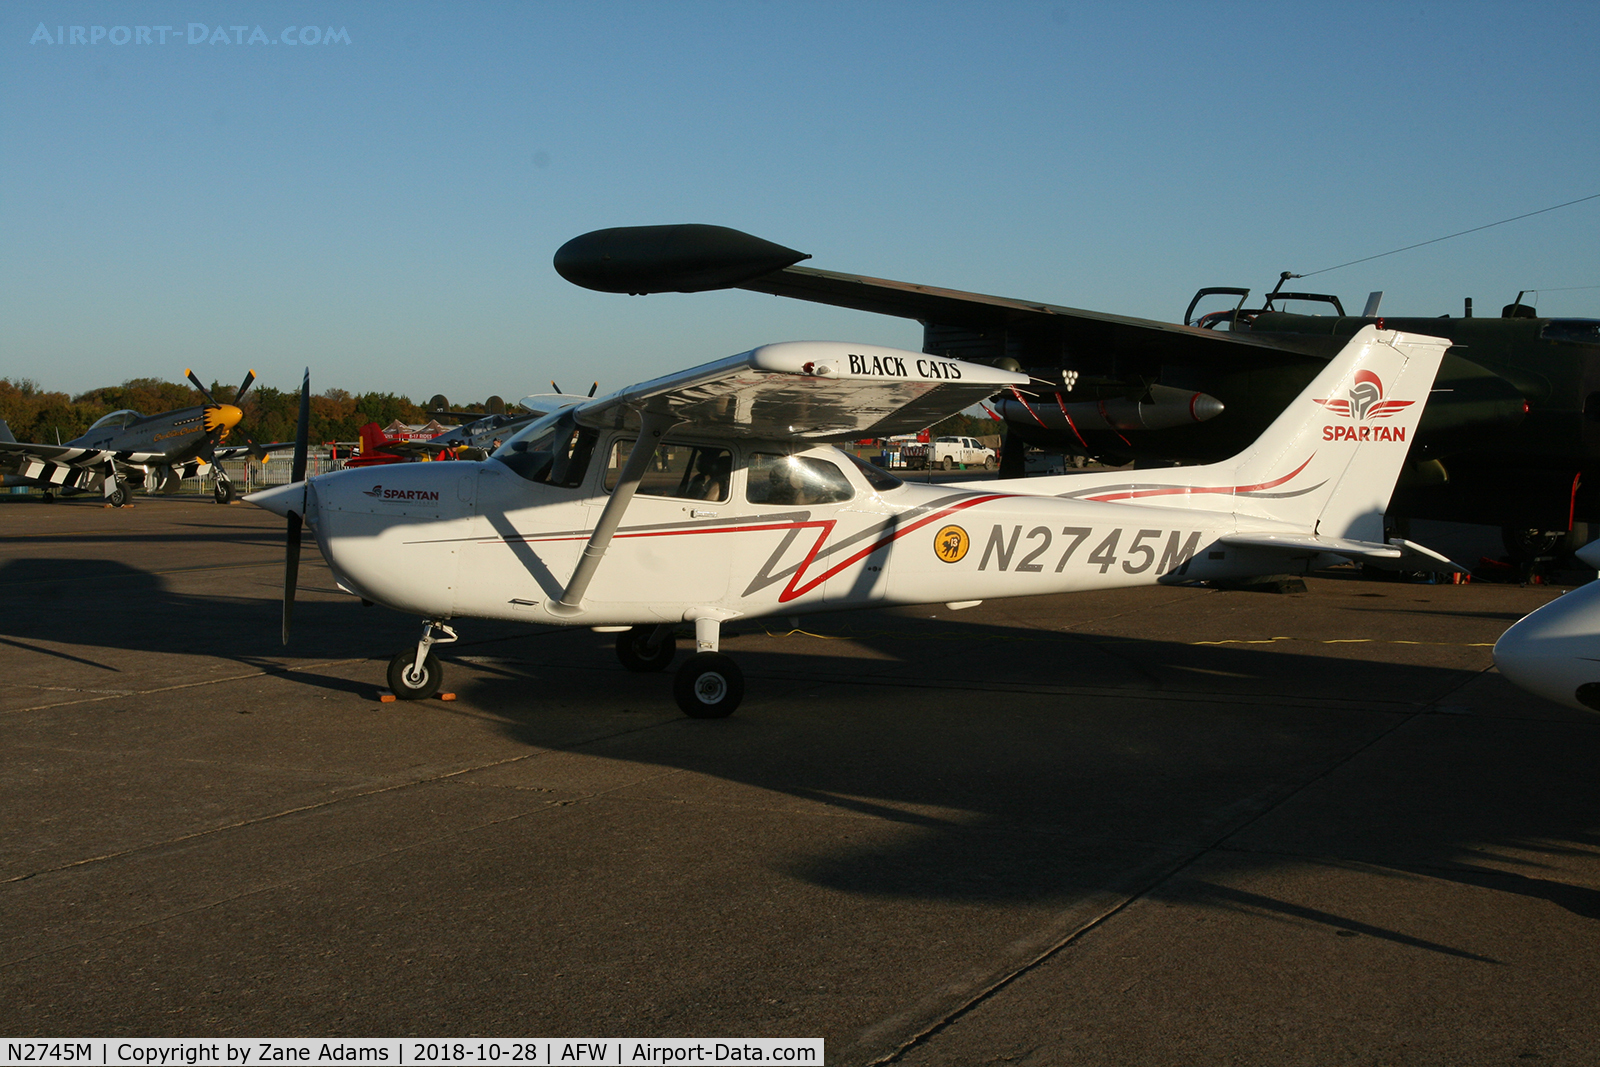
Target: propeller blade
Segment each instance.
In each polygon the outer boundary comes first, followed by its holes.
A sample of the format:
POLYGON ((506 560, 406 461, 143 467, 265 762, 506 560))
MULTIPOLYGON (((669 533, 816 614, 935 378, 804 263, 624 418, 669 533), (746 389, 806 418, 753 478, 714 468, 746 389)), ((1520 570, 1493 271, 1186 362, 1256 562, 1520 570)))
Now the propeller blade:
POLYGON ((554 393, 564 395, 558 384, 553 380, 552 380, 550 384, 554 393))
POLYGON ((297 583, 298 568, 302 538, 303 519, 299 512, 289 511, 286 538, 286 562, 284 595, 282 611, 282 644, 288 645, 297 583))
POLYGON ((291 480, 295 482, 303 481, 307 464, 310 409, 310 391, 309 368, 306 368, 299 405, 292 474, 291 480))
MULTIPOLYGON (((287 645, 289 638, 297 580, 302 535, 304 500, 302 496, 300 511, 290 510, 287 517, 284 594, 282 614, 282 642, 287 645)), ((309 369, 307 367, 302 385, 291 475, 291 484, 304 482, 308 458, 310 403, 309 369)))
POLYGON ((209 391, 191 369, 186 369, 185 374, 187 378, 209 403, 214 406, 219 406, 218 403, 209 391))
POLYGON ((262 461, 269 459, 270 453, 265 449, 248 434, 241 430, 239 432, 244 441, 250 455, 256 459, 262 461))
POLYGON ((598 385, 598 381, 593 382, 587 395, 589 398, 593 398, 596 392, 598 385))
POLYGON ((236 406, 240 405, 243 397, 250 387, 256 378, 255 372, 251 368, 237 391, 232 403, 236 406))

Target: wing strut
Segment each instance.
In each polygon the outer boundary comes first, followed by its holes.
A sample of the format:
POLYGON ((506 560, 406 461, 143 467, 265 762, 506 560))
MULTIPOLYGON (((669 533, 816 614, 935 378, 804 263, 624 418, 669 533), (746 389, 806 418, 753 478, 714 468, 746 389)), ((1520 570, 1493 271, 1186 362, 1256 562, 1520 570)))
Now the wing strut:
POLYGON ((583 614, 582 602, 587 589, 612 539, 656 449, 666 431, 681 420, 669 414, 646 411, 640 411, 640 434, 619 475, 618 482, 600 516, 570 580, 558 600, 548 603, 547 608, 553 615, 571 617, 583 614))

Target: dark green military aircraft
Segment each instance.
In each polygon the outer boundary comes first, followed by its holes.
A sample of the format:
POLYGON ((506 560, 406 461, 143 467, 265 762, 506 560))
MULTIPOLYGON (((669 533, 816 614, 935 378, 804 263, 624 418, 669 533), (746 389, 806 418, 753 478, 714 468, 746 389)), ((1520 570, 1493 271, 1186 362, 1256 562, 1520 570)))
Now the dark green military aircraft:
POLYGON ((43 488, 46 502, 57 492, 102 492, 106 504, 122 508, 130 499, 130 486, 144 486, 149 492, 175 492, 184 477, 192 477, 208 464, 216 467, 216 502, 229 503, 237 493, 218 461, 246 452, 266 456, 266 449, 245 437, 244 446, 219 447, 243 417, 238 404, 255 379, 254 370, 248 373, 231 404, 219 404, 190 369, 185 374, 209 403, 150 416, 128 409, 111 412, 94 423, 83 435, 62 445, 17 443, 4 423, 0 421, 0 485, 43 488))
POLYGON ((1368 324, 1451 339, 1390 515, 1501 525, 1515 554, 1538 555, 1566 540, 1573 547, 1587 539, 1586 523, 1600 522, 1600 319, 1539 319, 1517 299, 1498 317, 1451 317, 1378 317, 1374 300, 1361 316, 1348 316, 1332 295, 1282 292, 1285 276, 1259 306, 1247 308, 1249 289, 1203 288, 1178 324, 795 266, 809 256, 729 228, 701 225, 607 228, 572 239, 555 254, 555 267, 567 280, 590 289, 636 294, 738 288, 919 320, 924 327, 924 352, 1022 369, 1035 378, 1034 388, 996 401, 1009 429, 1002 474, 1020 475, 1024 444, 1121 463, 1211 462, 1232 455, 1255 438, 1354 332, 1368 324), (1324 314, 1293 314, 1283 308, 1308 301, 1324 314), (1222 309, 1195 314, 1199 304, 1225 299, 1222 309))

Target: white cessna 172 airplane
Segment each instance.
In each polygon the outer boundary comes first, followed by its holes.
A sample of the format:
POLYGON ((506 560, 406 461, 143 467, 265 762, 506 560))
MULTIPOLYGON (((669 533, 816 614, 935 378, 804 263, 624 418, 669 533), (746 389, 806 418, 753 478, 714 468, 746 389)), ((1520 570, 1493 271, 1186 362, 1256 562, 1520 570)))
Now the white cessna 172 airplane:
POLYGON ((1453 569, 1444 557, 1405 542, 1382 543, 1383 514, 1448 341, 1367 327, 1360 331, 1255 443, 1232 460, 1210 465, 951 485, 907 484, 825 443, 917 430, 998 391, 1028 384, 1019 373, 907 351, 830 342, 772 344, 556 410, 527 426, 487 460, 332 472, 301 483, 304 449, 297 451, 295 481, 245 499, 289 518, 290 567, 284 604, 286 640, 302 516, 342 589, 425 620, 417 646, 395 655, 387 676, 396 695, 413 699, 437 693, 442 673, 433 646, 458 639, 450 621, 465 616, 618 630, 617 655, 631 670, 662 670, 673 660, 676 626, 693 622, 696 651, 676 671, 675 696, 687 715, 709 718, 730 714, 744 695, 742 671, 718 649, 720 624, 735 619, 934 601, 969 607, 982 599, 1300 571, 1349 559, 1411 569, 1453 569))

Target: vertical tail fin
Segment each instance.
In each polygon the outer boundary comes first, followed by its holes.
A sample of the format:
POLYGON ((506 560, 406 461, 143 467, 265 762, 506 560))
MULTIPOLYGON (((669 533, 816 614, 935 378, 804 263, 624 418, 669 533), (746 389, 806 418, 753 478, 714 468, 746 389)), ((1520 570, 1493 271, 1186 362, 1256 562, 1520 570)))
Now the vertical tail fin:
POLYGON ((380 451, 383 445, 390 443, 388 437, 384 434, 380 425, 375 422, 370 422, 360 427, 360 453, 364 456, 370 456, 380 451))
POLYGON ((1382 542, 1383 516, 1425 407, 1449 340, 1382 330, 1369 326, 1355 333, 1345 347, 1246 451, 1209 469, 1231 471, 1235 512, 1292 523, 1320 536, 1382 542))
POLYGON ((1382 518, 1424 409, 1449 340, 1367 327, 1362 328, 1251 446, 1229 460, 1213 464, 1137 472, 1151 481, 1130 481, 1127 471, 1094 476, 1072 475, 1025 482, 1018 489, 1080 499, 1221 511, 1294 525, 1315 536, 1382 542, 1382 518))
POLYGON ((6 421, 0 418, 0 443, 16 443, 16 440, 6 421))

